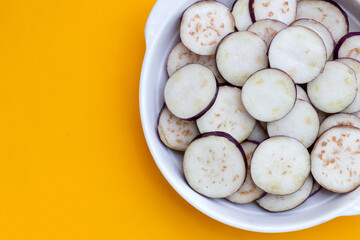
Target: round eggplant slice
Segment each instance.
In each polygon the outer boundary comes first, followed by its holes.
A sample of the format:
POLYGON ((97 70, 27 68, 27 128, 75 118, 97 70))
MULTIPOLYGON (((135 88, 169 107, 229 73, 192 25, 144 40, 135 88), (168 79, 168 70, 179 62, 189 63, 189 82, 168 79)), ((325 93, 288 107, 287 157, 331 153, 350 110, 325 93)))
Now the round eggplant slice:
POLYGON ((176 116, 182 119, 189 120, 193 120, 202 116, 213 104, 216 98, 218 90, 217 83, 212 71, 208 68, 198 64, 189 64, 178 70, 170 77, 165 86, 164 95, 166 105, 170 111, 176 116))
POLYGON ((185 151, 188 146, 192 140, 200 134, 195 121, 189 121, 183 120, 179 118, 174 115, 165 107, 164 107, 159 116, 158 125, 157 129, 160 138, 163 143, 168 147, 174 150, 185 151))
POLYGON ((307 149, 302 143, 292 138, 286 137, 272 137, 262 142, 256 149, 253 155, 251 165, 251 173, 253 180, 257 186, 264 190, 265 192, 277 195, 285 195, 293 193, 300 189, 300 188, 304 183, 310 172, 310 157, 307 149))
POLYGON ((246 175, 246 158, 241 146, 236 140, 226 133, 218 132, 213 133, 207 133, 196 139, 191 143, 185 152, 183 163, 184 175, 189 185, 197 192, 205 196, 212 198, 225 198, 236 192, 244 182, 246 175))
POLYGON ((257 120, 267 122, 275 121, 280 119, 290 112, 294 105, 296 100, 296 87, 291 77, 282 71, 275 69, 265 69, 257 72, 248 79, 242 89, 242 97, 243 103, 247 111, 257 120))
POLYGON ((221 40, 227 35, 235 30, 234 19, 229 9, 221 3, 214 1, 201 1, 190 6, 184 13, 182 17, 180 29, 180 38, 184 45, 193 52, 200 55, 211 55, 215 54, 216 49, 221 40))
POLYGON ((347 193, 357 188, 360 184, 360 129, 347 126, 338 126, 331 129, 322 134, 316 143, 311 154, 311 172, 317 182, 323 187, 331 191, 339 193, 347 193))
POLYGON ((219 45, 216 55, 216 61, 218 69, 220 73, 226 81, 236 86, 243 86, 248 77, 255 72, 268 66, 268 61, 266 53, 268 51, 264 41, 259 36, 251 32, 243 31, 239 32, 233 33, 224 38, 222 42, 219 45))
POLYGON ((350 106, 353 102, 357 94, 358 90, 358 86, 356 77, 355 73, 351 68, 344 64, 336 61, 332 61, 327 63, 323 72, 312 82, 308 83, 307 88, 308 95, 313 105, 318 109, 324 112, 329 113, 335 113, 340 112, 344 110, 350 106))
POLYGON ((325 44, 318 34, 308 28, 300 26, 292 26, 280 31, 274 38, 269 49, 269 60, 271 68, 277 68, 282 70, 289 74, 297 84, 302 84, 310 82, 318 76, 324 68, 327 58, 325 44))

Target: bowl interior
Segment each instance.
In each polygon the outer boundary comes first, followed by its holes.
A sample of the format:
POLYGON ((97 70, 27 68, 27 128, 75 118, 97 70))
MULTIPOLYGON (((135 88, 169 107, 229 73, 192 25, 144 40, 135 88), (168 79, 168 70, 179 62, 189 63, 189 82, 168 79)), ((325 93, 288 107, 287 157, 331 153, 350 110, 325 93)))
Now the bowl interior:
MULTIPOLYGON (((182 153, 173 151, 165 147, 159 139, 156 131, 158 114, 164 104, 163 93, 165 83, 168 78, 166 67, 167 57, 171 50, 179 41, 179 30, 181 14, 188 6, 197 1, 191 0, 178 1, 174 0, 159 0, 154 8, 160 11, 166 11, 164 19, 160 19, 155 29, 146 29, 156 33, 147 49, 143 67, 140 88, 140 109, 144 133, 151 152, 160 170, 168 181, 182 197, 202 212, 219 221, 238 228, 261 232, 281 232, 292 231, 307 228, 324 222, 340 215, 342 211, 354 203, 360 196, 360 189, 344 195, 331 193, 323 189, 317 194, 307 200, 304 204, 293 210, 281 213, 270 213, 261 209, 255 204, 236 205, 223 199, 209 199, 198 194, 189 187, 184 178, 182 168, 182 153)), ((343 6, 349 16, 350 24, 350 31, 360 31, 360 14, 355 14, 360 12, 360 1, 339 0, 338 3, 343 6)), ((221 0, 230 8, 235 0, 221 0)), ((148 19, 157 17, 152 13, 148 19)))

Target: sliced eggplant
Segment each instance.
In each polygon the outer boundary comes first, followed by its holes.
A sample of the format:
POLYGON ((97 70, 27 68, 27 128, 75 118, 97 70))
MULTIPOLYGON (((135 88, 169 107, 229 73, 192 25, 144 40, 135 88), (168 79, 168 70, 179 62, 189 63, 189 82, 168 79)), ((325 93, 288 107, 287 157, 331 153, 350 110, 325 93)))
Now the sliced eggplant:
POLYGON ((180 36, 181 40, 186 47, 193 52, 200 55, 211 55, 215 54, 216 49, 222 38, 235 30, 234 19, 229 9, 221 3, 214 1, 201 1, 190 6, 184 13, 182 17, 180 29, 180 36))
POLYGON ((311 172, 317 182, 323 187, 331 191, 339 193, 347 193, 357 188, 360 184, 360 129, 348 126, 339 126, 330 129, 322 134, 315 145, 311 154, 311 172))
POLYGON ((320 74, 324 67, 327 59, 326 48, 324 42, 318 34, 308 28, 300 26, 292 26, 280 31, 274 38, 269 49, 269 60, 271 68, 277 68, 282 70, 289 74, 297 84, 303 84, 311 81, 317 77, 320 74))
POLYGON ((251 32, 244 31, 233 33, 224 38, 217 49, 216 58, 217 67, 220 73, 226 81, 236 86, 243 86, 248 77, 255 72, 268 66, 268 61, 266 53, 267 52, 267 48, 263 40, 259 36, 251 32))
POLYGON ((173 115, 165 106, 160 113, 159 117, 157 130, 160 138, 163 143, 168 147, 174 150, 185 151, 188 146, 192 140, 200 134, 195 121, 189 121, 183 120, 173 115))
POLYGON ((241 89, 233 86, 220 86, 219 89, 218 95, 214 104, 203 116, 196 121, 198 128, 201 133, 217 131, 225 132, 229 134, 233 137, 239 142, 244 141, 252 132, 255 127, 256 121, 254 118, 249 115, 242 103, 241 97, 242 93, 241 89))
POLYGON ((214 103, 217 95, 218 89, 216 80, 211 70, 204 66, 197 64, 190 64, 181 68, 172 75, 166 83, 164 93, 164 97, 166 105, 170 111, 172 113, 179 118, 187 120, 194 120, 202 116, 214 103))
POLYGON ((284 72, 276 69, 265 69, 257 72, 248 79, 242 89, 242 97, 243 103, 247 111, 257 120, 267 122, 275 121, 280 119, 290 112, 294 105, 296 100, 296 87, 291 77, 284 72))
POLYGON ((351 32, 353 33, 348 33, 348 34, 341 38, 336 47, 335 50, 334 58, 351 58, 360 61, 360 32, 351 32))
POLYGON ((318 109, 324 112, 329 113, 335 113, 340 112, 344 110, 350 106, 354 101, 358 91, 358 86, 356 77, 355 73, 351 68, 344 64, 340 62, 335 61, 327 62, 324 71, 313 81, 307 84, 307 89, 308 95, 313 105, 318 109))
POLYGON ((244 182, 246 175, 246 158, 241 146, 236 140, 226 133, 218 132, 213 133, 207 133, 196 139, 190 144, 184 154, 183 167, 185 177, 189 185, 197 192, 205 196, 212 198, 225 198, 236 192, 244 182))
POLYGON ((302 143, 295 139, 287 137, 279 137, 270 138, 262 142, 256 149, 253 155, 251 165, 251 172, 253 180, 257 186, 264 190, 265 192, 277 195, 285 195, 293 193, 300 189, 306 180, 310 172, 310 156, 308 151, 302 143))

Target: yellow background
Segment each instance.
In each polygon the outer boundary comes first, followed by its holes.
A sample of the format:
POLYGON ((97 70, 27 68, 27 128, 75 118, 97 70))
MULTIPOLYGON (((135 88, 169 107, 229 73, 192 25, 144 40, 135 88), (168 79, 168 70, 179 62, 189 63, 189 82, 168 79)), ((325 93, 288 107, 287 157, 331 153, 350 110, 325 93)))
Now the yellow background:
POLYGON ((46 0, 8 1, 2 0, 0 10, 0 226, 0 239, 199 239, 302 239, 343 239, 360 235, 360 217, 343 217, 305 231, 285 234, 260 234, 239 230, 222 224, 204 215, 192 207, 175 192, 162 176, 151 157, 142 132, 138 104, 138 91, 141 66, 145 50, 144 33, 145 21, 156 0, 135 0, 131 1, 117 0, 46 0))

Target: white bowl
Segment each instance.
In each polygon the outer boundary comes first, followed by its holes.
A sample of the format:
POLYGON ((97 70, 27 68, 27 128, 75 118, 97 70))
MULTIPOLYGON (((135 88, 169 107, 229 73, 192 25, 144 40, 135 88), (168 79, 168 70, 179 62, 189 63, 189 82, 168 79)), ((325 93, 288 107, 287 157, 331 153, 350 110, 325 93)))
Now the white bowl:
MULTIPOLYGON (((154 159, 162 173, 175 190, 187 201, 200 211, 216 220, 237 228, 258 232, 288 232, 308 228, 341 216, 356 215, 360 214, 360 188, 350 193, 341 195, 322 190, 314 196, 308 199, 305 203, 293 210, 281 213, 270 213, 260 209, 256 204, 237 205, 222 199, 210 199, 198 194, 189 187, 184 178, 182 168, 182 154, 170 150, 163 145, 158 137, 156 128, 158 114, 164 102, 163 97, 164 85, 167 79, 166 64, 168 54, 179 40, 179 32, 180 18, 183 12, 187 7, 196 2, 195 0, 158 0, 153 9, 146 24, 145 35, 147 48, 143 64, 140 85, 140 109, 143 128, 147 143, 154 159)), ((349 15, 350 31, 360 31, 360 0, 338 0, 337 2, 342 5, 349 15), (357 12, 357 19, 354 17, 357 12)), ((235 0, 220 0, 230 7, 235 0)))

